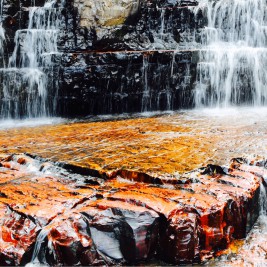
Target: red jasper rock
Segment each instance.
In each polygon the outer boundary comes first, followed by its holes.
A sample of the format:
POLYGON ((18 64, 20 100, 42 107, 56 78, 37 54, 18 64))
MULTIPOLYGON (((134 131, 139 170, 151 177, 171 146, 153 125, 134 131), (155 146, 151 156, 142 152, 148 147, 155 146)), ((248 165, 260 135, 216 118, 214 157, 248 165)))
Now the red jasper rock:
POLYGON ((0 202, 0 266, 7 265, 18 265, 22 262, 23 258, 27 256, 35 242, 38 233, 40 228, 34 221, 26 215, 21 213, 16 212, 11 209, 6 205, 0 202))
MULTIPOLYGON (((68 165, 69 171, 48 162, 42 163, 36 159, 22 155, 14 155, 0 160, 0 265, 14 265, 25 264, 29 261, 52 265, 104 265, 135 264, 149 260, 154 257, 173 264, 199 263, 206 258, 212 256, 214 252, 226 248, 234 238, 244 238, 258 217, 260 188, 265 176, 264 164, 259 163, 252 165, 247 161, 233 160, 229 168, 211 165, 200 171, 195 171, 176 179, 165 176, 155 177, 147 174, 123 170, 110 174, 100 173, 98 177, 76 174, 68 165)), ((98 171, 89 171, 98 176, 98 171)))
POLYGON ((167 227, 165 231, 161 235, 160 243, 160 247, 161 255, 162 259, 168 259, 169 262, 176 264, 182 264, 198 262, 200 261, 199 233, 200 231, 198 219, 197 214, 184 212, 183 210, 175 210, 170 215, 167 222, 167 227))
POLYGON ((75 213, 64 216, 60 216, 56 218, 47 226, 43 230, 43 237, 46 242, 41 246, 39 251, 36 251, 36 260, 42 263, 47 263, 51 265, 55 265, 59 264, 71 266, 76 265, 101 265, 105 264, 103 257, 99 254, 93 241, 90 232, 87 220, 80 214, 75 213))

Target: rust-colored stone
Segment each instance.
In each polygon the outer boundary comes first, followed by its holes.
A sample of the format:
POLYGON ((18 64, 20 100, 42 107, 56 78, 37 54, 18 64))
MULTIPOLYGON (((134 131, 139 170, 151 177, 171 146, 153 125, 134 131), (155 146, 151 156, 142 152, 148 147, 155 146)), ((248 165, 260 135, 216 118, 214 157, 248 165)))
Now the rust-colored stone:
POLYGON ((229 168, 211 165, 200 171, 194 171, 175 180, 149 174, 123 170, 119 170, 111 173, 101 174, 106 180, 86 175, 75 174, 48 162, 42 162, 22 154, 1 158, 0 177, 0 225, 1 229, 0 250, 2 265, 13 265, 24 264, 30 261, 53 265, 93 265, 134 264, 155 257, 174 264, 195 263, 213 255, 217 251, 228 247, 234 238, 244 238, 254 223, 259 213, 259 193, 264 174, 264 168, 259 166, 251 166, 246 163, 232 163, 229 168))
POLYGON ((167 222, 167 226, 165 232, 161 233, 160 244, 161 259, 168 259, 169 262, 176 264, 181 264, 199 262, 200 260, 200 253, 199 240, 200 230, 198 218, 197 214, 193 213, 185 212, 182 210, 175 210, 169 217, 167 222))
POLYGON ((13 210, 7 205, 0 203, 0 265, 19 265, 27 255, 29 253, 35 242, 38 232, 41 228, 35 223, 33 218, 29 218, 28 214, 19 213, 13 210))
POLYGON ((0 130, 0 153, 22 153, 26 152, 56 161, 65 162, 78 166, 85 167, 97 170, 112 171, 120 169, 142 172, 157 177, 161 174, 166 178, 166 174, 172 176, 177 172, 179 173, 191 170, 204 164, 213 157, 216 145, 221 139, 212 133, 204 134, 194 125, 192 121, 185 121, 181 120, 180 116, 165 116, 158 118, 141 118, 115 121, 65 124, 27 128, 0 130), (197 153, 191 153, 191 151, 198 149, 197 153))
POLYGON ((88 222, 81 214, 73 212, 75 213, 70 213, 63 216, 59 216, 53 220, 50 224, 43 229, 44 234, 46 241, 40 249, 39 253, 35 256, 43 255, 39 260, 43 263, 47 263, 51 265, 55 265, 60 264, 69 266, 78 265, 101 265, 105 264, 103 257, 99 254, 95 245, 91 237, 88 222))

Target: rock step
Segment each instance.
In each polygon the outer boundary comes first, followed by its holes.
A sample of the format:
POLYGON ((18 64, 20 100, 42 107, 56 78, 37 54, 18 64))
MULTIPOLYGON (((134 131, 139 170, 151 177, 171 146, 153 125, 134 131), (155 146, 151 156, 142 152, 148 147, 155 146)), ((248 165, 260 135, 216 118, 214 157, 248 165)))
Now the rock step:
POLYGON ((56 113, 71 117, 79 115, 83 116, 94 114, 126 113, 159 110, 170 110, 182 108, 187 108, 193 105, 193 97, 192 86, 195 80, 197 61, 197 53, 194 51, 186 51, 182 52, 166 51, 162 52, 154 51, 139 51, 141 52, 97 53, 69 53, 62 56, 61 68, 59 73, 58 112, 56 113))
POLYGON ((212 166, 184 175, 176 184, 171 180, 140 173, 122 170, 96 177, 72 172, 70 164, 67 170, 47 161, 40 160, 24 155, 15 155, 7 157, 0 156, 0 265, 26 264, 31 261, 52 265, 100 265, 135 264, 141 261, 148 261, 154 257, 173 264, 199 263, 216 251, 226 248, 234 238, 244 238, 258 217, 260 188, 265 170, 264 165, 259 163, 252 166, 248 162, 236 160, 227 168, 212 166))
MULTIPOLYGON (((133 16, 131 16, 122 23, 115 23, 111 24, 105 21, 110 15, 110 10, 108 10, 107 18, 94 14, 94 11, 89 8, 88 12, 93 14, 87 18, 88 15, 84 10, 89 7, 80 10, 74 6, 72 2, 68 2, 66 8, 56 7, 57 14, 60 14, 58 41, 58 49, 63 52, 71 51, 98 50, 106 51, 113 50, 121 50, 119 51, 142 49, 142 50, 153 49, 163 50, 166 49, 176 49, 177 46, 187 44, 191 42, 198 41, 199 37, 198 35, 199 29, 203 28, 206 22, 201 12, 195 14, 190 6, 195 6, 197 2, 193 1, 187 1, 192 4, 188 4, 184 2, 162 1, 141 1, 137 13, 133 16)), ((15 31, 28 28, 29 6, 26 2, 21 5, 11 2, 4 3, 3 10, 3 26, 5 30, 7 43, 7 49, 10 55, 13 51, 15 31)), ((38 6, 42 6, 43 2, 37 2, 38 6)), ((98 12, 105 14, 105 11, 98 12)), ((113 9, 111 4, 110 9, 113 9)))
MULTIPOLYGON (((38 63, 39 67, 46 66, 44 70, 48 77, 47 108, 49 113, 57 116, 72 117, 102 114, 126 113, 161 110, 175 110, 194 106, 193 90, 196 79, 196 68, 197 56, 191 56, 175 65, 172 58, 164 59, 159 53, 142 59, 138 66, 130 63, 126 69, 122 59, 126 51, 138 51, 159 50, 163 51, 180 49, 185 50, 187 46, 197 48, 201 31, 206 22, 201 11, 195 12, 193 7, 198 3, 194 1, 134 1, 104 2, 108 5, 95 6, 95 0, 86 5, 81 1, 67 1, 66 6, 62 7, 59 1, 55 9, 58 19, 57 45, 59 52, 65 54, 62 58, 56 54, 51 58, 46 54, 38 63), (87 53, 91 51, 119 51, 123 53, 115 59, 107 59, 108 66, 95 66, 93 62, 77 54, 82 52, 87 53), (120 19, 122 9, 132 4, 136 7, 137 2, 139 8, 134 8, 135 12, 120 19), (54 99, 55 94, 59 99, 54 99), (112 16, 116 14, 120 17, 112 16), (71 55, 71 51, 76 53, 71 55)), ((3 1, 3 26, 6 38, 3 49, 4 55, 0 63, 0 69, 8 65, 8 61, 14 50, 16 33, 20 33, 19 43, 22 48, 29 21, 30 1, 9 1, 3 1)), ((0 102, 1 107, 11 107, 7 110, 15 109, 17 103, 26 103, 29 95, 21 93, 18 100, 13 96, 8 101, 3 98, 0 102)), ((16 113, 8 115, 15 117, 24 117, 27 111, 23 104, 19 104, 16 113)), ((9 81, 10 91, 17 92, 18 85, 9 81)), ((36 1, 36 6, 42 6, 44 1, 36 1)), ((16 59, 18 64, 23 55, 19 54, 16 59)), ((44 44, 44 39, 40 38, 40 42, 44 44)), ((136 62, 133 56, 131 61, 136 62)))

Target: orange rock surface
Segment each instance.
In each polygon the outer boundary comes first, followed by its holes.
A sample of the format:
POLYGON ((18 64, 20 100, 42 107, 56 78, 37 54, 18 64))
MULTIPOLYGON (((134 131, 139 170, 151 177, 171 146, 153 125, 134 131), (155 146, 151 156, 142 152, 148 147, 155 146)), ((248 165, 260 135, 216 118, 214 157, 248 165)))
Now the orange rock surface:
POLYGON ((198 111, 187 112, 150 118, 138 118, 114 121, 74 123, 23 128, 0 130, 0 153, 22 153, 26 152, 56 161, 65 162, 94 169, 107 171, 119 169, 124 169, 153 174, 167 176, 167 174, 177 176, 181 173, 209 164, 226 164, 232 157, 265 156, 267 147, 267 142, 265 137, 267 130, 267 120, 264 111, 262 114, 240 109, 238 114, 234 109, 225 115, 221 115, 216 111, 214 116, 198 111))
POLYGON ((211 165, 200 171, 194 171, 177 180, 177 184, 160 176, 156 178, 143 173, 118 171, 102 177, 78 174, 49 162, 20 154, 0 158, 0 260, 1 265, 16 265, 31 262, 53 265, 101 265, 134 264, 155 257, 174 264, 196 263, 214 255, 216 251, 226 248, 234 238, 244 238, 258 217, 259 211, 259 197, 262 174, 255 174, 255 168, 260 172, 264 167, 251 166, 249 161, 234 160, 228 168, 211 165))

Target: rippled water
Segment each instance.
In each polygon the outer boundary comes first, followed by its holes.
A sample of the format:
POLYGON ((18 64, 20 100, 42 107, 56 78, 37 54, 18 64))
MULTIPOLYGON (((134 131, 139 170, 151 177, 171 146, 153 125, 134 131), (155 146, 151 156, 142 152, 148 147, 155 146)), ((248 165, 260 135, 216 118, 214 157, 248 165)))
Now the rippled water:
POLYGON ((23 152, 28 152, 52 159, 56 161, 66 161, 76 164, 98 169, 111 170, 123 167, 141 171, 161 173, 181 173, 210 163, 217 164, 226 164, 233 157, 267 157, 267 108, 256 109, 246 108, 232 108, 230 109, 210 109, 183 111, 177 113, 163 114, 158 113, 153 117, 132 118, 119 116, 119 120, 105 121, 110 118, 104 116, 95 118, 97 122, 92 122, 94 118, 90 118, 90 122, 69 122, 65 124, 58 120, 27 120, 23 122, 15 121, 1 123, 0 128, 5 130, 0 131, 0 152, 4 153, 23 152), (19 131, 11 127, 16 126, 33 126, 34 123, 47 124, 44 126, 27 128, 23 127, 19 131), (59 121, 59 124, 52 124, 59 121))

